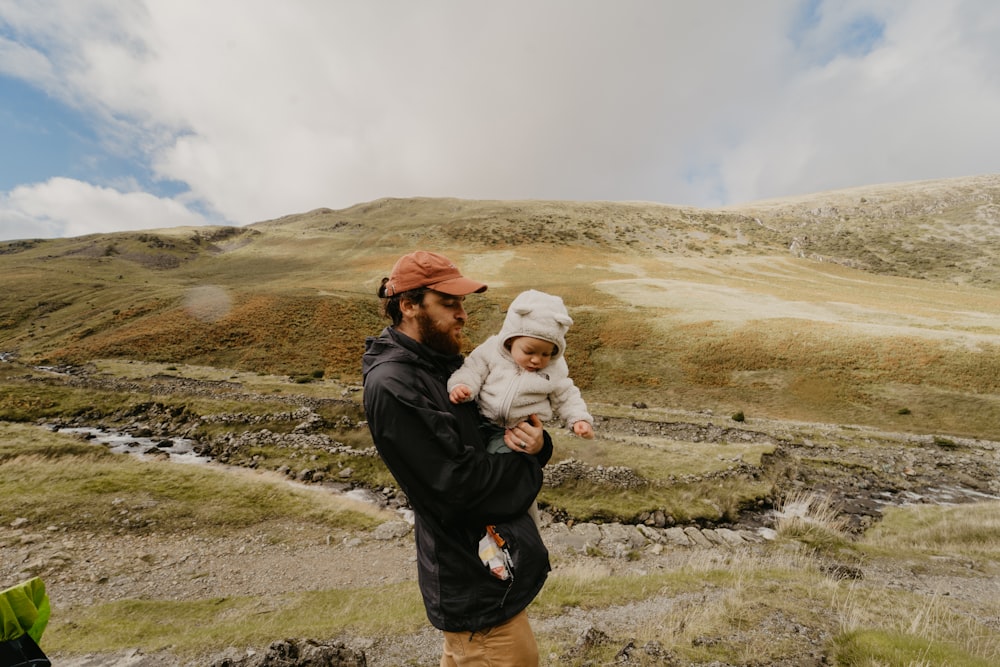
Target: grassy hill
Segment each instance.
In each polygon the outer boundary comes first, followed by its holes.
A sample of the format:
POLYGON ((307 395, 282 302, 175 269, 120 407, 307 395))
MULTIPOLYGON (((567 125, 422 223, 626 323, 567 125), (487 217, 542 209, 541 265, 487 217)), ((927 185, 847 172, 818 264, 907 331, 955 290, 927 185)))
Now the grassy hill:
POLYGON ((357 383, 364 338, 381 330, 374 290, 399 255, 416 248, 439 250, 457 261, 465 272, 491 284, 488 293, 470 298, 472 344, 498 328, 506 305, 519 291, 531 287, 563 295, 575 319, 566 353, 574 376, 594 408, 641 402, 651 406, 781 419, 866 424, 899 430, 1000 438, 1000 187, 1000 175, 877 186, 715 209, 700 209, 645 203, 384 199, 341 210, 322 209, 238 228, 187 228, 0 243, 0 350, 35 364, 83 363, 91 359, 122 358, 213 366, 297 376, 319 375, 357 383))
POLYGON ((437 664, 440 639, 424 629, 408 536, 388 543, 371 535, 386 514, 314 491, 345 485, 397 499, 388 473, 372 455, 356 388, 364 338, 381 330, 374 290, 399 255, 419 247, 443 251, 491 289, 469 298, 471 346, 498 328, 509 300, 529 286, 561 294, 576 319, 569 336, 568 363, 598 421, 598 440, 585 442, 552 428, 556 454, 538 503, 556 519, 552 576, 531 610, 546 664, 704 664, 997 665, 997 504, 963 502, 997 497, 996 442, 1000 437, 1000 248, 1000 175, 871 187, 709 210, 640 203, 385 199, 337 211, 322 209, 238 228, 187 228, 0 243, 0 485, 12 500, 0 507, 0 576, 12 582, 37 574, 48 584, 54 613, 43 644, 62 665, 131 664, 142 653, 162 665, 193 664, 188 657, 263 648, 276 637, 348 637, 367 648, 370 664, 437 664), (557 529, 613 529, 615 524, 727 527, 766 515, 775 521, 777 540, 748 548, 588 547, 582 554, 554 548, 557 529), (219 466, 200 468, 158 459, 135 461, 51 428, 56 423, 194 439, 219 466), (87 363, 87 372, 50 372, 44 366, 87 363))

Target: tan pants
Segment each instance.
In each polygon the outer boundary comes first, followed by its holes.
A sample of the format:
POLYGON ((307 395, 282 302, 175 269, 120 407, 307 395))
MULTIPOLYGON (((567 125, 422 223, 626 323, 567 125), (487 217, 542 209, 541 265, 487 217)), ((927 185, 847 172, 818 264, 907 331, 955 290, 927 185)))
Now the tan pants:
POLYGON ((528 620, 526 610, 501 625, 474 633, 464 632, 444 632, 443 654, 440 663, 441 667, 537 667, 539 663, 538 649, 536 641, 528 620))

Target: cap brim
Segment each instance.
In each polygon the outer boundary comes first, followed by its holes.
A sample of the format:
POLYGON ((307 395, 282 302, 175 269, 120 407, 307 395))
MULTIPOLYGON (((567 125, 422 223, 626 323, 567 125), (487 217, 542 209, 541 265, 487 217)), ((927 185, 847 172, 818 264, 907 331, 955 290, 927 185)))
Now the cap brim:
POLYGON ((474 293, 480 293, 486 291, 488 287, 486 284, 463 277, 457 277, 426 286, 436 291, 453 296, 463 296, 474 293))

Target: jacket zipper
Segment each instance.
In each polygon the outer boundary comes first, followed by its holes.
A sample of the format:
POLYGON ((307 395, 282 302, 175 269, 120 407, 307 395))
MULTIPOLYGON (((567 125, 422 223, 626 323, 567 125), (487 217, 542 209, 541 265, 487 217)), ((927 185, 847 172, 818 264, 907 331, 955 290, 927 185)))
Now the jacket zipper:
POLYGON ((517 366, 516 374, 507 385, 507 389, 501 406, 501 410, 499 415, 505 428, 510 428, 512 425, 508 423, 514 396, 517 394, 517 390, 522 382, 524 370, 517 366))

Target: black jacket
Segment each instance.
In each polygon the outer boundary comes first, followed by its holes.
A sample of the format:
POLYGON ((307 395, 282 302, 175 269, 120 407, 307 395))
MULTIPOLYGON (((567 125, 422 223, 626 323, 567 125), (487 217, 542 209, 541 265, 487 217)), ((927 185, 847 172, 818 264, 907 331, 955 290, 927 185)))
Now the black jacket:
POLYGON ((546 432, 544 449, 538 454, 488 455, 479 427, 481 419, 473 402, 454 405, 449 401, 445 381, 462 363, 462 355, 443 355, 388 327, 378 338, 368 338, 362 362, 364 381, 364 404, 374 444, 414 509, 419 584, 430 623, 439 629, 453 632, 482 630, 499 624, 523 610, 539 592, 550 569, 547 551, 532 518, 526 513, 542 485, 542 468, 552 455, 551 440, 546 432), (487 524, 494 524, 508 544, 513 558, 513 577, 505 582, 491 575, 478 557, 478 544, 487 524))

